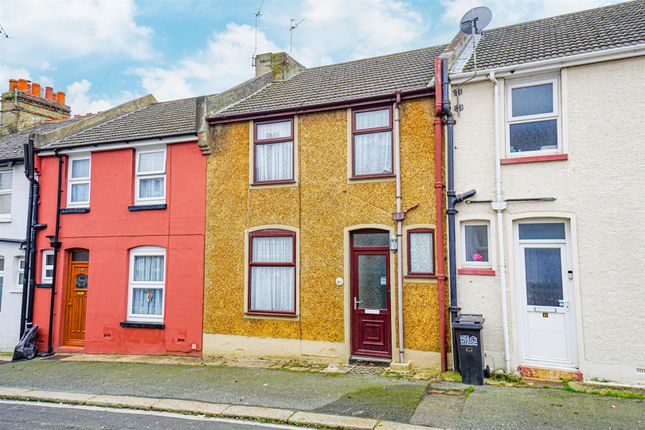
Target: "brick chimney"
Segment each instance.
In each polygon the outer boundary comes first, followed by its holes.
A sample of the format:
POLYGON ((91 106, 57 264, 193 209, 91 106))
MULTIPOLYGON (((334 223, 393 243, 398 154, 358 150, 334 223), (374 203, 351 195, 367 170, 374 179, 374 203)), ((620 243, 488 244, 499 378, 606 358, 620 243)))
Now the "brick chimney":
POLYGON ((255 76, 257 77, 272 71, 273 80, 283 80, 288 79, 304 70, 306 68, 284 52, 280 52, 278 53, 266 53, 257 55, 255 59, 255 76))
POLYGON ((55 93, 52 87, 45 87, 44 95, 39 83, 32 83, 26 79, 9 79, 9 91, 2 93, 1 97, 0 136, 4 136, 47 121, 65 119, 69 118, 71 110, 69 106, 65 105, 65 93, 61 92, 55 93))

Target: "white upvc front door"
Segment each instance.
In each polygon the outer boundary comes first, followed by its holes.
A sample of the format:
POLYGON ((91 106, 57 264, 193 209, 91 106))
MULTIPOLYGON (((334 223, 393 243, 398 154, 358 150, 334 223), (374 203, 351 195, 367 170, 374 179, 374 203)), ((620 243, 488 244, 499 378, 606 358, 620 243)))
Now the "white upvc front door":
POLYGON ((515 229, 517 264, 517 279, 519 323, 519 338, 522 364, 547 367, 573 369, 577 367, 577 361, 573 293, 573 277, 568 228, 568 223, 561 220, 522 221, 516 224, 515 229))

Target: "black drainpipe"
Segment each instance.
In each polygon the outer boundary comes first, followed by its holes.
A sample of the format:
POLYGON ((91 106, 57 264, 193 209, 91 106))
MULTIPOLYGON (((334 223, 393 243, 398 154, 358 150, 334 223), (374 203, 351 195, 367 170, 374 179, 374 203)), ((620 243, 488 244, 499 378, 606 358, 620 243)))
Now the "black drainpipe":
POLYGON ((36 281, 36 262, 38 254, 37 251, 37 231, 47 226, 41 225, 38 222, 39 194, 39 182, 34 176, 33 195, 31 239, 31 254, 29 288, 28 296, 29 300, 27 304, 27 319, 26 323, 27 327, 31 327, 33 323, 34 302, 36 281))
POLYGON ((23 279, 23 291, 21 305, 20 334, 21 339, 26 329, 28 310, 30 283, 30 278, 32 278, 32 262, 34 231, 33 227, 34 223, 34 202, 37 206, 37 201, 34 196, 34 189, 35 179, 33 161, 33 156, 34 134, 29 134, 28 143, 23 145, 23 152, 25 171, 25 175, 29 182, 29 195, 27 219, 27 226, 25 244, 25 250, 23 279))
MULTIPOLYGON (((447 132, 447 206, 448 230, 449 285, 450 287, 450 303, 451 325, 457 316, 459 311, 457 296, 457 268, 456 253, 455 224, 456 204, 475 195, 476 191, 471 190, 459 195, 456 194, 454 180, 454 126, 455 122, 451 111, 449 97, 449 78, 447 61, 445 58, 442 62, 442 95, 443 105, 442 110, 446 118, 447 132)), ((453 370, 458 371, 459 367, 454 329, 452 329, 452 340, 453 370)))
POLYGON ((57 150, 54 154, 58 160, 57 198, 56 209, 55 228, 54 235, 51 239, 50 244, 54 251, 54 263, 52 273, 52 280, 50 300, 48 335, 47 355, 51 355, 53 350, 52 344, 54 311, 55 294, 58 266, 58 255, 61 244, 59 240, 60 222, 61 199, 62 189, 61 190, 62 176, 63 160, 57 150))

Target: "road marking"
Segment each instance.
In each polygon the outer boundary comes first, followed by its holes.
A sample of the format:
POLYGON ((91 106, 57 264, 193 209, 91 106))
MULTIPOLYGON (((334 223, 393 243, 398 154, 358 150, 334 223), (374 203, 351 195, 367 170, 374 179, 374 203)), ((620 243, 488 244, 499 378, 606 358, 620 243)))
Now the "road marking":
POLYGON ((316 430, 312 428, 279 424, 263 423, 238 419, 210 417, 177 413, 145 410, 122 408, 114 408, 98 406, 74 405, 59 403, 55 403, 31 401, 9 400, 0 399, 0 404, 10 404, 26 406, 45 407, 67 409, 72 409, 113 413, 130 414, 145 415, 199 421, 205 421, 236 424, 274 429, 295 430, 316 430))

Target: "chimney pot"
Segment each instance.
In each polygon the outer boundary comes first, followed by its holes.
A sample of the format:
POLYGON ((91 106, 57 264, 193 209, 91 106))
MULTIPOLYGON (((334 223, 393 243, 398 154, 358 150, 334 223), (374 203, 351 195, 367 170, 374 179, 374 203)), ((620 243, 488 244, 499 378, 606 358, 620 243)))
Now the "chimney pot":
POLYGON ((33 82, 31 88, 31 94, 37 97, 40 97, 41 95, 41 86, 39 83, 33 82))
POLYGON ((18 91, 30 91, 30 87, 29 80, 25 79, 19 79, 17 87, 18 89, 18 91))
POLYGON ((56 96, 56 99, 59 104, 64 105, 65 103, 65 92, 59 91, 56 96))
POLYGON ((14 79, 10 79, 9 82, 9 92, 13 92, 17 86, 18 84, 18 80, 14 79))
POLYGON ((53 87, 48 87, 45 87, 45 98, 52 101, 54 100, 53 89, 53 87))

